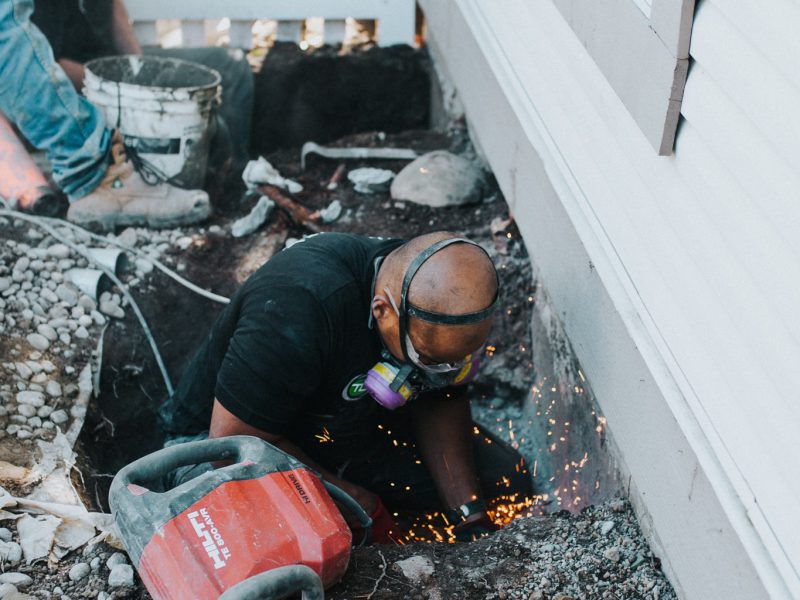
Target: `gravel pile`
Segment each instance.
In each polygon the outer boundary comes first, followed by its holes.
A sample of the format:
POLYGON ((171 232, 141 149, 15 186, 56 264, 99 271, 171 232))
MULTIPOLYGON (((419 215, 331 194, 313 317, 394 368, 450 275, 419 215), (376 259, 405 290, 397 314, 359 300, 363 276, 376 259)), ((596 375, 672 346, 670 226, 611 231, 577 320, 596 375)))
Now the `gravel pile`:
POLYGON ((7 528, 0 528, 0 540, 7 540, 0 543, 0 563, 4 568, 4 572, 0 573, 0 600, 24 600, 46 598, 58 600, 68 600, 80 598, 95 598, 99 600, 108 600, 115 598, 137 597, 143 593, 143 589, 134 576, 134 571, 126 555, 103 545, 87 546, 51 569, 44 564, 27 565, 21 562, 21 548, 17 560, 3 559, 3 549, 7 546, 19 548, 16 538, 16 532, 7 528))
MULTIPOLYGON (((112 288, 95 300, 68 281, 68 270, 76 268, 95 268, 85 258, 24 220, 0 217, 0 334, 0 462, 6 461, 15 467, 32 468, 37 440, 51 441, 58 431, 66 432, 76 419, 82 421, 86 408, 77 404, 79 371, 91 360, 105 325, 112 319, 123 318, 129 308, 124 297, 112 288)), ((0 521, 0 599, 45 598, 114 598, 147 596, 124 555, 103 544, 87 547, 70 555, 51 569, 41 561, 27 565, 12 520, 0 521)), ((174 266, 176 253, 192 244, 194 231, 156 231, 128 228, 113 239, 144 252, 146 258, 131 254, 118 275, 133 290, 153 269, 152 258, 174 266)), ((58 227, 59 232, 71 242, 86 247, 105 247, 103 243, 65 227, 58 227)), ((25 495, 26 487, 5 479, 0 485, 17 495, 25 495)))
MULTIPOLYGON (((58 427, 65 431, 72 419, 82 417, 83 407, 70 407, 70 400, 77 392, 76 371, 84 365, 108 319, 124 317, 128 301, 118 293, 104 292, 96 300, 82 292, 70 282, 68 272, 76 268, 94 268, 85 258, 25 221, 0 217, 0 237, 7 238, 0 250, 0 351, 0 364, 3 374, 0 392, 0 438, 52 440, 58 427)), ((169 250, 186 249, 194 239, 181 230, 157 231, 128 228, 115 237, 121 243, 137 248, 153 259, 164 259, 168 264, 171 257, 164 254, 169 250)), ((131 256, 132 262, 120 277, 131 287, 135 287, 154 267, 146 258, 131 256)), ((83 234, 62 227, 61 232, 71 241, 89 247, 102 245, 83 234)))
POLYGON ((659 559, 653 555, 642 536, 628 501, 615 499, 573 515, 563 512, 553 516, 520 518, 490 537, 467 544, 442 545, 437 544, 355 549, 347 576, 326 597, 339 600, 368 596, 373 600, 443 600, 453 598, 461 600, 675 600, 677 596, 661 570, 659 559))

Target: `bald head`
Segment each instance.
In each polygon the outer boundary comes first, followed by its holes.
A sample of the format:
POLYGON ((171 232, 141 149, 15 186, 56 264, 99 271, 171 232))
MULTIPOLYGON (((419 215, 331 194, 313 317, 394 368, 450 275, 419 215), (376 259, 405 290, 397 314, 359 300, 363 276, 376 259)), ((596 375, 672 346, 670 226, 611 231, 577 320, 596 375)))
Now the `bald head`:
MULTIPOLYGON (((493 302, 497 291, 497 278, 493 263, 482 249, 471 244, 455 243, 443 248, 426 260, 415 274, 409 287, 407 302, 426 310, 452 315, 467 314, 485 309, 493 302)), ((412 261, 424 250, 438 241, 461 237, 457 234, 448 232, 436 232, 414 238, 388 256, 384 263, 386 269, 384 285, 399 299, 403 279, 412 261)))
MULTIPOLYGON (((448 315, 465 315, 485 310, 492 305, 497 293, 497 276, 492 262, 482 248, 466 243, 452 243, 434 253, 419 267, 408 288, 407 303, 423 310, 448 315)), ((459 325, 435 324, 410 317, 408 321, 408 332, 414 339, 414 346, 420 351, 427 349, 430 360, 443 362, 460 359, 483 345, 493 319, 490 314, 479 322, 459 325)), ((388 289, 396 303, 400 303, 403 280, 410 265, 419 254, 438 241, 461 237, 451 232, 436 232, 414 238, 387 256, 381 267, 376 284, 376 300, 384 289, 388 289)), ((394 328, 392 321, 381 323, 379 318, 379 327, 386 343, 386 335, 392 335, 394 328)))

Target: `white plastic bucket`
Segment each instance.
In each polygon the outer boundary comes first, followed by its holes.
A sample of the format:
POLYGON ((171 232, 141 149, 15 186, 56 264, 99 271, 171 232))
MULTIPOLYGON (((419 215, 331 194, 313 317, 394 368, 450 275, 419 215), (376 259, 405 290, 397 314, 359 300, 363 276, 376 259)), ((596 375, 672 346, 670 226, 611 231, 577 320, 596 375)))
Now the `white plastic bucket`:
POLYGON ((102 111, 109 127, 119 128, 127 145, 134 148, 139 156, 156 168, 174 184, 189 189, 202 187, 208 158, 209 140, 209 123, 212 109, 219 101, 221 79, 219 73, 200 64, 172 58, 127 55, 95 59, 86 64, 84 93, 89 100, 102 111))

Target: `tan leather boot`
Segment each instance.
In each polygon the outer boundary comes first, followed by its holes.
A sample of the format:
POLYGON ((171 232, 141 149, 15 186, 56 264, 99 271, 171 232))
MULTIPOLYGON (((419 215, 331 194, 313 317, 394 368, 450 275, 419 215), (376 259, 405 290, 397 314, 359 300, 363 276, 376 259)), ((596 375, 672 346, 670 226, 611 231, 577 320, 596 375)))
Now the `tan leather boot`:
POLYGON ((165 183, 150 185, 143 180, 126 156, 124 147, 116 131, 111 150, 112 162, 99 186, 89 194, 70 204, 66 219, 82 226, 94 229, 111 230, 117 226, 144 225, 155 228, 173 227, 195 223, 201 221, 209 216, 211 209, 207 193, 201 190, 184 190, 165 183))

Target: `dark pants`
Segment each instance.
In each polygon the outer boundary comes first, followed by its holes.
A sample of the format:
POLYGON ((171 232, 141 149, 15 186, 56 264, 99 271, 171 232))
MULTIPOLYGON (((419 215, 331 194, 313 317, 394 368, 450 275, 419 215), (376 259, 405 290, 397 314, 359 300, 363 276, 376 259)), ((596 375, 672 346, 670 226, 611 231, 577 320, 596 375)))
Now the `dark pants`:
POLYGON ((250 67, 241 50, 216 47, 203 47, 199 48, 146 48, 145 53, 156 56, 193 61, 220 72, 222 89, 221 102, 218 112, 228 131, 234 163, 239 168, 243 167, 248 158, 248 152, 253 106, 253 77, 250 67))

